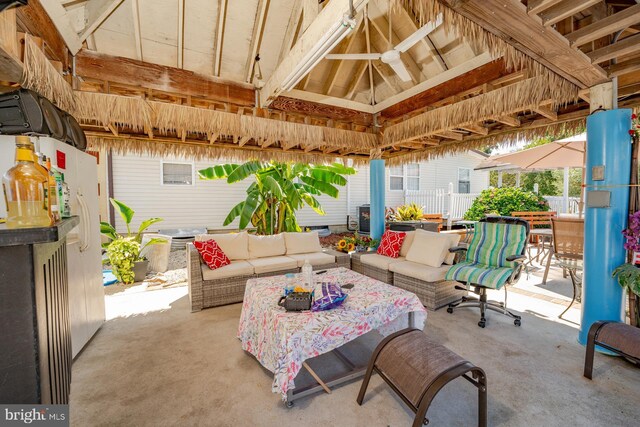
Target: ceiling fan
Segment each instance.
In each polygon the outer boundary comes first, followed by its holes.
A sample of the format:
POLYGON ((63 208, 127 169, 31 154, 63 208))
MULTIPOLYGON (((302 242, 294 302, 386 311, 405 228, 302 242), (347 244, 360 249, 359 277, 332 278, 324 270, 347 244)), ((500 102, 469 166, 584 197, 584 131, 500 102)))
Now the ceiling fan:
MULTIPOLYGON (((400 58, 400 54, 408 50, 442 24, 442 14, 439 14, 435 20, 429 22, 417 30, 407 38, 388 51, 381 53, 365 53, 327 54, 324 58, 332 60, 380 60, 384 63, 389 65, 403 82, 411 81, 411 76, 400 58)), ((391 22, 388 24, 391 26, 391 22)))

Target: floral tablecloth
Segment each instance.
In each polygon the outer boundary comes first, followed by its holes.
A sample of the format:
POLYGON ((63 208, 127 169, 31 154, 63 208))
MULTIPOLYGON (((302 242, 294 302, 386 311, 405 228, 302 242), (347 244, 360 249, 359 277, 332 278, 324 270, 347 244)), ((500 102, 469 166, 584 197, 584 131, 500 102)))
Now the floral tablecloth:
POLYGON ((278 393, 286 400, 287 391, 295 387, 294 380, 301 368, 304 361, 337 348, 374 329, 378 329, 385 335, 407 326, 407 314, 413 311, 414 325, 422 330, 426 317, 426 311, 416 295, 407 291, 394 287, 344 268, 336 268, 316 277, 318 281, 341 284, 354 283, 354 287, 347 291, 349 295, 341 307, 322 312, 287 312, 276 304, 283 293, 284 276, 277 276, 251 279, 247 282, 238 332, 244 350, 252 354, 265 368, 274 373, 273 392, 278 393))

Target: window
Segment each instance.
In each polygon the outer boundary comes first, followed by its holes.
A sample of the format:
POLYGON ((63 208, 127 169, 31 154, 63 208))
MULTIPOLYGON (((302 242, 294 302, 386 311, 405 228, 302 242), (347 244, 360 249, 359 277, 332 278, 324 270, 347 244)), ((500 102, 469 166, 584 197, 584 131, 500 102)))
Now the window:
POLYGON ((189 163, 182 163, 162 162, 162 185, 193 185, 193 165, 189 163))
POLYGON ((419 164, 416 163, 403 166, 390 167, 389 172, 390 180, 389 185, 389 189, 393 191, 414 190, 419 190, 420 178, 420 169, 419 164))
POLYGON ((470 168, 458 168, 458 193, 466 194, 470 194, 470 168))
POLYGON ((403 166, 396 166, 389 169, 390 179, 390 190, 404 190, 403 166))

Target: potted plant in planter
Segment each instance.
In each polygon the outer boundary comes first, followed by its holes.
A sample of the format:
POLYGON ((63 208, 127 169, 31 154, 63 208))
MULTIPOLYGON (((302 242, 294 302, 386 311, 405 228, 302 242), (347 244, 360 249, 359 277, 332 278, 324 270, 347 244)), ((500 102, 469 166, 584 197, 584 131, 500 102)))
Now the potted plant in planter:
MULTIPOLYGON (((632 252, 632 259, 630 263, 623 264, 614 270, 613 277, 617 278, 620 285, 628 291, 640 297, 640 269, 638 265, 640 262, 640 210, 629 216, 628 228, 622 232, 626 240, 624 245, 625 249, 632 252)), ((636 306, 632 313, 635 313, 636 321, 635 325, 640 325, 640 307, 636 306)))
POLYGON ((108 258, 105 262, 109 262, 113 268, 113 272, 117 279, 125 284, 129 284, 145 279, 149 261, 140 255, 144 248, 150 245, 164 243, 167 241, 162 238, 154 238, 149 240, 145 245, 141 245, 142 237, 143 232, 151 225, 164 220, 161 218, 151 218, 142 222, 138 230, 135 234, 131 232, 130 225, 135 212, 125 204, 112 198, 111 197, 110 202, 118 212, 124 221, 127 229, 127 235, 119 234, 111 224, 104 222, 100 223, 101 229, 101 233, 110 240, 108 243, 103 244, 108 258))
POLYGON ((389 228, 394 231, 411 231, 419 228, 431 231, 437 231, 437 224, 427 221, 423 221, 423 217, 424 213, 423 208, 415 203, 400 206, 395 210, 391 209, 387 215, 389 228))

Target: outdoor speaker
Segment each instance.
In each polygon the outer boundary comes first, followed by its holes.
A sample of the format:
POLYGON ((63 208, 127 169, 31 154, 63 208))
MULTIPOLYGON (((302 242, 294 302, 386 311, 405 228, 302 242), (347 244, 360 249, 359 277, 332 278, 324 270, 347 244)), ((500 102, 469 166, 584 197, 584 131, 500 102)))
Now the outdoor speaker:
POLYGON ((85 151, 87 144, 86 136, 84 132, 75 118, 71 115, 65 112, 60 111, 62 112, 66 131, 66 139, 64 139, 65 142, 79 149, 80 150, 85 151))
POLYGON ((41 135, 50 136, 59 140, 64 141, 66 136, 65 125, 61 111, 54 106, 49 100, 32 91, 24 89, 21 89, 16 91, 0 95, 0 134, 14 135, 31 133, 41 135))

